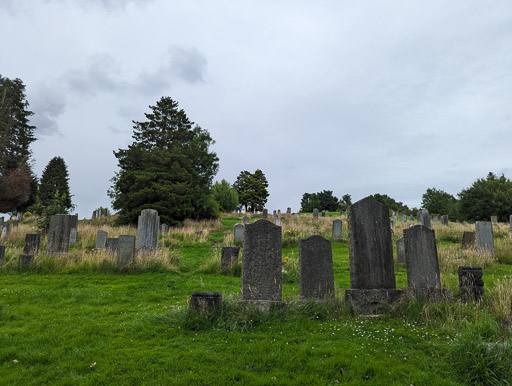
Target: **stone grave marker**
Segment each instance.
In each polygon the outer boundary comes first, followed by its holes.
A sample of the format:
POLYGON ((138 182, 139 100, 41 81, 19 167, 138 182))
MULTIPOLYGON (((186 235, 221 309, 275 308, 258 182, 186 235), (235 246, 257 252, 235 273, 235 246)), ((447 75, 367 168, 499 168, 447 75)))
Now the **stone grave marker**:
POLYGON ((236 224, 234 227, 234 242, 243 242, 244 239, 245 227, 243 224, 236 224))
POLYGON ((243 219, 243 224, 245 225, 249 223, 249 218, 246 216, 244 216, 243 219))
POLYGON ((442 224, 444 225, 448 225, 449 219, 448 215, 443 215, 442 218, 442 224))
POLYGON ((498 217, 496 216, 491 216, 491 223, 497 223, 498 221, 498 217))
POLYGON ((461 242, 461 248, 465 249, 470 248, 474 248, 475 246, 475 232, 471 231, 464 231, 461 242))
POLYGON ((322 210, 321 215, 321 217, 326 217, 326 211, 324 210, 322 210))
POLYGON ((39 234, 26 234, 24 248, 23 253, 25 254, 29 254, 36 255, 38 252, 40 245, 41 235, 39 234))
POLYGON ((74 214, 76 215, 71 215, 70 223, 70 227, 71 231, 77 231, 78 225, 78 214, 74 214))
POLYGON ((57 214, 50 217, 50 226, 48 236, 48 253, 67 253, 69 248, 70 236, 72 219, 72 215, 61 214, 57 214))
POLYGON ((221 268, 222 270, 229 269, 238 262, 240 248, 238 247, 222 247, 221 254, 221 268))
POLYGON ((286 211, 286 214, 291 214, 292 212, 291 211, 291 207, 288 207, 286 211))
POLYGON ((72 244, 76 243, 78 239, 78 232, 76 231, 71 231, 70 234, 69 243, 72 244))
POLYGON ((96 245, 96 249, 100 249, 105 248, 107 237, 108 237, 108 233, 104 231, 100 230, 97 232, 96 245))
POLYGON ((274 215, 273 222, 275 225, 280 226, 280 219, 278 215, 274 215))
POLYGON ((107 238, 105 244, 105 248, 107 253, 117 253, 119 243, 119 239, 117 238, 107 238))
POLYGON ((398 216, 397 215, 393 215, 393 223, 398 223, 398 216))
POLYGON ((429 213, 427 209, 423 209, 421 215, 421 219, 420 223, 429 229, 431 229, 431 218, 429 213))
POLYGON ((390 220, 390 228, 393 229, 394 228, 394 224, 393 220, 390 220))
POLYGON ((158 240, 160 224, 160 219, 156 210, 152 209, 143 209, 138 219, 137 238, 137 249, 148 250, 156 250, 158 247, 158 240))
POLYGON ((336 219, 338 220, 334 220, 332 226, 332 237, 333 241, 337 241, 341 240, 342 232, 342 220, 336 219))
POLYGON ((3 265, 5 258, 5 246, 0 244, 0 265, 3 265))
POLYGON ((29 254, 20 254, 19 257, 19 264, 20 266, 24 266, 28 265, 33 262, 34 256, 35 255, 29 254))
POLYGON ((267 219, 268 215, 268 209, 263 209, 263 218, 266 219, 267 219))
POLYGON ((403 223, 407 222, 407 215, 402 215, 402 221, 403 223))
POLYGON ((330 241, 318 235, 314 235, 299 241, 299 272, 300 294, 300 299, 334 299, 335 294, 334 289, 334 279, 332 257, 332 250, 330 241))
POLYGON ((433 222, 436 223, 438 223, 439 219, 438 221, 438 216, 434 216, 433 218, 433 222))
POLYGON ((169 231, 169 225, 164 223, 160 225, 160 233, 164 235, 167 235, 169 231))
POLYGON ((319 212, 317 208, 314 208, 313 211, 313 217, 314 219, 318 219, 318 216, 319 212))
POLYGON ((117 260, 117 264, 119 267, 123 267, 129 263, 133 262, 134 258, 135 250, 135 245, 136 237, 133 235, 120 235, 118 239, 117 260))
POLYGON ((476 221, 475 226, 475 240, 476 248, 477 252, 494 254, 493 232, 492 227, 492 222, 476 221))
POLYGON ((471 266, 459 266, 458 270, 459 278, 459 282, 460 296, 463 301, 474 300, 479 300, 483 296, 484 292, 483 272, 481 267, 471 266))
POLYGON ((189 302, 189 311, 192 312, 202 314, 213 312, 218 309, 222 306, 222 292, 193 292, 191 298, 189 302))
POLYGON ((404 239, 403 237, 396 239, 397 262, 397 264, 404 264, 406 263, 405 254, 405 248, 404 239))

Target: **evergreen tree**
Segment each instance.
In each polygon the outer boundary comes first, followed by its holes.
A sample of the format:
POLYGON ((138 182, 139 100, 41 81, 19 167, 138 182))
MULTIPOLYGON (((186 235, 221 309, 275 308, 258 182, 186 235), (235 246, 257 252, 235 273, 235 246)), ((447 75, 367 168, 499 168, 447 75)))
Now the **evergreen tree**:
POLYGON ((447 215, 454 220, 458 218, 457 213, 457 199, 453 196, 446 192, 435 188, 428 188, 426 192, 422 196, 422 207, 427 209, 430 214, 434 214, 447 215))
POLYGON ((350 194, 346 194, 344 195, 343 195, 341 200, 340 201, 340 210, 342 211, 346 211, 349 205, 350 206, 352 203, 350 194))
POLYGON ((230 212, 236 210, 238 207, 239 202, 238 199, 238 195, 235 189, 224 179, 220 182, 216 181, 212 188, 212 193, 213 197, 218 204, 221 211, 226 212, 230 212))
POLYGON ((41 207, 44 208, 53 204, 55 200, 55 196, 59 198, 60 205, 67 210, 71 209, 73 205, 71 200, 71 196, 69 188, 69 179, 67 167, 63 158, 57 156, 51 159, 43 171, 39 187, 39 198, 41 207))
POLYGON ((111 199, 113 208, 119 210, 118 224, 136 223, 141 210, 150 208, 158 210, 162 223, 175 225, 188 218, 200 219, 218 216, 218 206, 210 192, 212 180, 218 169, 218 157, 208 149, 214 142, 207 131, 202 129, 189 120, 183 109, 178 109, 178 103, 167 97, 162 97, 154 106, 150 106, 151 113, 145 114, 147 120, 143 122, 134 121, 133 143, 126 148, 113 153, 118 160, 119 170, 111 180, 113 184, 108 192, 111 199))
POLYGON ((263 210, 268 198, 268 182, 264 174, 261 170, 257 169, 253 174, 247 171, 242 171, 233 185, 238 194, 240 208, 244 207, 246 212, 262 211, 263 210))
POLYGON ((300 211, 304 213, 312 213, 315 208, 319 209, 321 207, 321 203, 317 193, 304 193, 302 198, 301 201, 301 207, 300 211))
POLYGON ((339 199, 337 198, 333 195, 333 191, 324 190, 321 192, 317 193, 317 195, 320 201, 320 207, 319 209, 327 211, 336 211, 338 208, 339 203, 339 199))
POLYGON ((401 202, 397 202, 396 200, 385 194, 381 194, 377 193, 373 195, 372 196, 372 197, 384 205, 389 209, 394 211, 398 211, 404 214, 410 214, 412 213, 408 206, 404 204, 401 202))

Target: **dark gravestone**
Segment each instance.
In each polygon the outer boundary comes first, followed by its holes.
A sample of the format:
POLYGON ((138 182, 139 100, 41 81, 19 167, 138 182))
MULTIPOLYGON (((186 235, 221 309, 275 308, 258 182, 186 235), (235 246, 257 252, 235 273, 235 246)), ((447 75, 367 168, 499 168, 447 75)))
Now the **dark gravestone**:
POLYGON ((477 221, 475 224, 475 238, 476 248, 477 252, 484 253, 494 254, 493 232, 492 227, 492 223, 490 222, 477 221))
POLYGON ((132 262, 133 262, 135 251, 135 243, 136 237, 132 235, 121 235, 118 240, 117 259, 117 266, 122 267, 132 262))
POLYGON ((22 254, 20 255, 19 256, 19 265, 21 266, 25 266, 33 262, 34 256, 35 255, 29 254, 22 254))
POLYGON ((108 234, 107 232, 101 230, 97 232, 96 244, 95 245, 96 249, 100 249, 105 248, 107 238, 108 234))
POLYGON ((281 283, 282 278, 281 231, 281 227, 277 226, 266 220, 261 219, 246 226, 244 237, 244 245, 242 263, 242 300, 249 301, 271 301, 280 302, 282 294, 281 283))
POLYGON ((402 237, 396 240, 397 264, 405 264, 406 262, 405 253, 405 249, 404 238, 402 237))
POLYGON ((420 223, 429 229, 431 228, 431 217, 427 209, 423 209, 421 215, 421 219, 420 223))
POLYGON ((464 249, 474 248, 475 246, 475 232, 471 231, 464 231, 461 243, 461 247, 464 249))
POLYGON ((50 221, 50 226, 48 236, 48 253, 64 253, 68 252, 71 228, 71 218, 74 216, 63 214, 59 214, 51 216, 50 221))
POLYGON ((292 212, 291 211, 291 207, 288 207, 286 211, 286 214, 291 214, 292 212))
POLYGON ((243 224, 245 225, 249 223, 249 218, 246 216, 244 216, 243 219, 243 224))
POLYGON ((401 295, 401 291, 396 289, 389 212, 387 208, 372 197, 367 197, 348 207, 349 252, 351 289, 345 291, 346 300, 358 311, 365 312, 373 312, 377 311, 382 302, 389 303, 397 301, 401 295))
POLYGON ((107 238, 105 244, 106 252, 109 253, 113 253, 111 254, 117 253, 117 251, 119 243, 119 239, 117 238, 107 238))
POLYGON ((459 282, 460 296, 463 301, 474 300, 479 300, 483 296, 484 292, 483 272, 481 267, 469 266, 460 266, 458 270, 459 278, 459 282))
POLYGON ((5 247, 4 245, 0 245, 0 265, 3 265, 5 258, 5 247))
POLYGON ((333 241, 337 241, 341 240, 342 232, 342 220, 334 220, 332 226, 332 237, 333 241))
POLYGON ((76 215, 72 215, 70 221, 71 221, 70 226, 71 230, 73 231, 77 231, 78 223, 78 214, 74 214, 76 215))
POLYGON ((243 224, 236 224, 234 227, 234 242, 243 242, 244 237, 245 227, 243 224))
POLYGON ((263 213, 262 215, 264 219, 267 219, 268 215, 268 209, 263 209, 263 213))
POLYGON ((444 225, 448 225, 449 220, 448 215, 443 215, 442 218, 442 224, 444 225))
POLYGON ((158 240, 160 224, 160 219, 156 210, 152 209, 143 209, 138 219, 137 238, 137 249, 156 250, 158 247, 158 240))
POLYGON ((189 312, 196 312, 201 314, 205 313, 214 312, 222 306, 222 292, 193 292, 191 298, 189 302, 189 312))
POLYGON ((318 214, 319 212, 317 208, 314 208, 313 211, 313 217, 314 219, 318 219, 318 214))
POLYGON ((221 254, 221 269, 229 269, 234 265, 238 263, 239 252, 240 248, 238 247, 222 247, 221 254))
POLYGON ((40 245, 41 235, 39 234, 26 234, 25 241, 25 243, 23 253, 25 254, 29 254, 36 255, 38 252, 40 245))
POLYGON ((326 217, 326 211, 324 210, 322 210, 321 215, 321 217, 326 217))
POLYGON ((331 243, 330 241, 318 235, 314 235, 299 241, 299 271, 300 297, 303 299, 334 299, 334 280, 331 243))

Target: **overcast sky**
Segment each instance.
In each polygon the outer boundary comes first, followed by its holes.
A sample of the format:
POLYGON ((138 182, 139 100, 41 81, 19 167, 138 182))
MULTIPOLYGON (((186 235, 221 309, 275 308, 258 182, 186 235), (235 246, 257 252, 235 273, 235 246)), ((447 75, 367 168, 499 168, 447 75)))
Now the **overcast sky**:
POLYGON ((420 206, 422 194, 430 187, 440 188, 454 195, 491 171, 512 178, 512 2, 508 0, 448 0, 300 1, 112 0, 0 0, 0 75, 22 79, 25 84, 38 140, 32 144, 35 171, 38 177, 51 158, 61 155, 68 166, 71 192, 80 217, 90 217, 95 207, 111 205, 106 193, 118 164, 112 152, 132 143, 132 120, 144 120, 144 115, 163 95, 172 97, 195 123, 208 130, 216 143, 213 148, 221 160, 217 178, 234 182, 240 171, 262 169, 269 182, 268 209, 299 211, 302 193, 332 190, 337 197, 349 193, 354 201, 374 193, 387 194, 411 207, 420 206))

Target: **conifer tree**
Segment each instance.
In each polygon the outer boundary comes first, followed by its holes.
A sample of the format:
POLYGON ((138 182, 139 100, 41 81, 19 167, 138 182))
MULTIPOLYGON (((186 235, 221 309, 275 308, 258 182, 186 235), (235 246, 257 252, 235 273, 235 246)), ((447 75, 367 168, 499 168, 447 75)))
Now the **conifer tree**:
POLYGON ((263 172, 259 168, 253 173, 246 171, 242 171, 233 185, 238 194, 239 200, 239 206, 240 208, 244 207, 246 211, 251 212, 258 211, 262 211, 267 201, 269 194, 267 189, 268 187, 268 182, 263 172))
POLYGON ((40 204, 43 208, 52 204, 54 199, 58 196, 62 203, 62 207, 68 210, 73 207, 69 186, 69 179, 67 167, 63 158, 56 156, 49 161, 42 174, 39 187, 39 196, 40 204))

